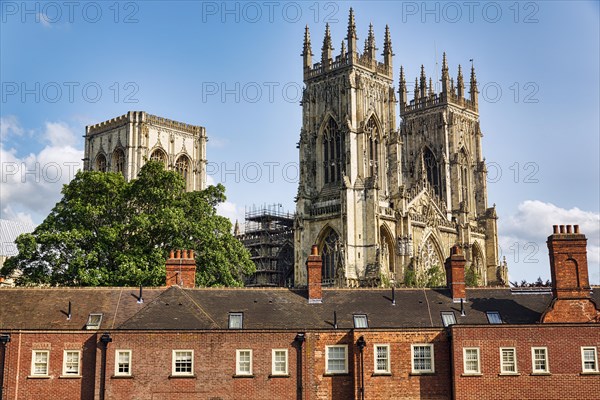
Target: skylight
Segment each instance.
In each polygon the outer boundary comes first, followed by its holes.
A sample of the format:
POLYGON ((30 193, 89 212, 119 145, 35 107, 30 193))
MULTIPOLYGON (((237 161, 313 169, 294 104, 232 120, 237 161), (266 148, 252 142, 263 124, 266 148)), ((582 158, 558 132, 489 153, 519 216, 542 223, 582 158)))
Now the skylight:
POLYGON ((243 325, 243 313, 237 312, 231 312, 233 313, 229 313, 229 317, 228 326, 229 329, 242 329, 243 325))
POLYGON ((355 314, 353 317, 354 323, 354 327, 357 328, 368 328, 368 324, 367 315, 365 314, 355 314))
POLYGON ((453 312, 441 312, 441 315, 444 327, 447 327, 451 325, 456 324, 456 320, 455 316, 453 312))
POLYGON ((500 313, 497 311, 488 311, 486 313, 488 321, 491 324, 502 324, 503 322, 501 318, 500 313))
POLYGON ((86 329, 91 330, 95 329, 99 329, 102 321, 103 314, 101 313, 90 313, 88 317, 88 319, 86 323, 86 329))

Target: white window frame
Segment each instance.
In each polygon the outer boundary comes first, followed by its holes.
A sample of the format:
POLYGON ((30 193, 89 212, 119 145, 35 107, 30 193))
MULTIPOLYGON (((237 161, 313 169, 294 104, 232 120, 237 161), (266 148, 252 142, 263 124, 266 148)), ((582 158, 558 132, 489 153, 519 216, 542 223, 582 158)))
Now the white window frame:
POLYGON ((597 373, 599 372, 598 363, 598 352, 596 347, 592 346, 582 346, 581 348, 582 366, 582 372, 585 373, 597 373), (586 368, 585 363, 590 361, 585 359, 585 351, 588 350, 592 350, 593 352, 594 359, 593 360, 594 364, 594 368, 592 369, 586 368))
POLYGON ((532 374, 548 374, 550 373, 549 368, 549 358, 548 351, 547 347, 533 347, 531 348, 532 360, 532 374), (545 358, 544 357, 545 365, 545 369, 537 369, 536 366, 536 356, 535 354, 536 350, 544 350, 545 358))
POLYGON ((423 343, 419 343, 411 345, 411 370, 412 374, 424 374, 435 373, 435 367, 434 348, 433 344, 423 343), (415 369, 415 347, 430 347, 430 353, 431 369, 415 369))
MULTIPOLYGON (((326 365, 325 366, 326 374, 344 374, 348 373, 348 345, 329 345, 325 347, 325 361, 326 365), (344 370, 331 370, 329 365, 330 361, 330 349, 335 348, 344 348, 344 370)), ((341 359, 335 358, 336 361, 341 359)))
POLYGON ((288 350, 286 349, 272 349, 272 367, 271 374, 274 375, 282 376, 286 376, 289 374, 288 363, 288 350), (276 359, 277 353, 280 353, 283 352, 285 357, 284 360, 285 364, 284 367, 284 371, 278 371, 276 367, 278 362, 276 359))
POLYGON ((115 368, 114 375, 117 376, 131 376, 132 374, 132 351, 130 350, 117 349, 116 351, 115 349, 115 368), (127 364, 128 368, 128 372, 123 372, 119 371, 120 363, 121 365, 119 357, 121 353, 125 353, 128 354, 128 362, 127 364))
POLYGON ((252 349, 237 349, 236 352, 236 375, 241 376, 252 376, 253 374, 253 353, 252 349), (241 369, 241 357, 242 353, 246 353, 247 351, 249 354, 249 370, 247 371, 241 369))
POLYGON ((480 351, 479 347, 464 347, 463 350, 463 373, 466 375, 477 375, 481 374, 481 362, 480 351), (476 353, 476 360, 467 359, 467 352, 473 351, 473 349, 476 353), (476 364, 476 369, 468 369, 468 361, 476 361, 477 365, 476 364))
POLYGON ((391 373, 390 362, 390 344, 374 344, 373 350, 374 352, 374 374, 387 374, 391 373), (380 369, 378 364, 379 358, 378 348, 386 348, 386 365, 384 369, 380 369))
POLYGON ((50 362, 50 351, 48 350, 32 350, 31 369, 31 376, 37 376, 48 377, 50 369, 49 370, 50 362), (46 355, 45 368, 46 369, 45 373, 40 373, 36 372, 36 356, 39 352, 40 354, 44 353, 46 355))
POLYGON ((194 374, 194 350, 190 349, 175 349, 177 350, 172 350, 172 373, 171 371, 172 376, 193 376, 194 374), (191 367, 189 372, 176 371, 177 355, 179 353, 191 353, 191 367))
POLYGON ((62 376, 72 376, 74 377, 81 376, 81 351, 79 350, 75 350, 67 349, 63 351, 63 363, 62 376), (68 371, 67 367, 68 359, 68 353, 77 353, 77 370, 75 373, 68 371))
POLYGON ((518 374, 518 368, 516 348, 512 347, 500 347, 500 374, 505 375, 513 375, 518 374), (504 361, 504 351, 512 351, 513 362, 511 363, 504 361), (514 371, 506 370, 505 371, 505 367, 514 365, 514 371))

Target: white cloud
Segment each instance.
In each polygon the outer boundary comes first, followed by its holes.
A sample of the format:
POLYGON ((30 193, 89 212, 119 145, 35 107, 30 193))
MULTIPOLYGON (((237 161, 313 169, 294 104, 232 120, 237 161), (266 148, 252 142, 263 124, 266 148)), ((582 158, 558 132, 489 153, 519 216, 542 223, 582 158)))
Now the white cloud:
POLYGON ((4 117, 0 117, 0 137, 2 140, 6 139, 9 135, 13 134, 19 136, 21 136, 24 132, 23 128, 20 125, 16 116, 12 115, 9 115, 4 117))
POLYGON ((501 255, 505 256, 509 265, 510 280, 520 280, 535 281, 539 275, 543 280, 550 279, 549 259, 546 242, 548 236, 552 234, 552 225, 579 225, 581 233, 585 234, 588 240, 587 245, 588 268, 591 284, 600 284, 600 213, 582 210, 576 207, 569 209, 564 209, 553 204, 535 200, 528 200, 519 204, 517 212, 505 219, 499 219, 499 239, 501 251, 501 255))
POLYGON ((229 218, 229 219, 234 227, 236 220, 240 224, 240 228, 243 232, 243 227, 245 219, 244 210, 240 207, 233 203, 228 201, 224 201, 226 202, 220 203, 217 207, 217 213, 222 216, 229 218))
MULTIPOLYGON (((17 155, 17 149, 7 146, 5 135, 0 142, 1 178, 2 189, 0 193, 0 217, 13 220, 32 221, 36 223, 40 223, 59 199, 62 186, 70 181, 82 166, 81 160, 83 155, 83 151, 75 147, 78 142, 78 136, 65 122, 47 122, 40 135, 47 144, 37 153, 31 153, 22 157, 17 155)), ((2 118, 3 130, 14 132, 24 132, 16 117, 2 118), (10 121, 4 126, 4 120, 10 121)))

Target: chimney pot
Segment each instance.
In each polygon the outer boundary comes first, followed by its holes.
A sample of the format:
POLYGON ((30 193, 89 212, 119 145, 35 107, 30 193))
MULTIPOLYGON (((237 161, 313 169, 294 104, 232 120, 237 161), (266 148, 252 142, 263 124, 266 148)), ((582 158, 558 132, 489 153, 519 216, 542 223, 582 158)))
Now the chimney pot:
POLYGON ((183 251, 183 255, 182 257, 183 259, 187 259, 188 257, 188 252, 185 248, 183 251))
POLYGON ((194 250, 190 250, 189 253, 189 257, 190 259, 194 259, 195 258, 194 255, 194 250))
POLYGON ((566 232, 570 234, 572 229, 572 226, 570 225, 566 225, 566 232))
POLYGON ((318 246, 316 245, 312 245, 311 250, 311 255, 316 256, 318 256, 319 255, 318 250, 318 246))
POLYGON ((561 234, 565 233, 565 225, 560 225, 560 232, 561 234))
POLYGON ((181 252, 180 250, 176 250, 176 258, 179 259, 181 258, 181 252))
POLYGON ((579 225, 574 225, 574 232, 575 234, 579 234, 579 225))
POLYGON ((169 258, 172 259, 174 258, 174 250, 172 250, 171 249, 169 258))

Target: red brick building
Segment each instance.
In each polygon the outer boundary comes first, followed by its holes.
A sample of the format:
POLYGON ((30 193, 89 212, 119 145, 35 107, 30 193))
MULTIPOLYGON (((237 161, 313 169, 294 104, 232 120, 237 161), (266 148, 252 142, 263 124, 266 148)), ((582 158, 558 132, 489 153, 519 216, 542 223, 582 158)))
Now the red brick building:
POLYGON ((590 288, 587 276, 586 239, 576 228, 557 228, 548 240, 553 281, 553 289, 464 288, 464 258, 456 248, 446 262, 449 289, 321 289, 318 254, 308 260, 308 290, 268 289, 211 289, 187 287, 192 280, 191 254, 172 255, 167 264, 167 281, 171 286, 160 288, 4 288, 0 290, 0 382, 2 399, 151 399, 156 400, 215 399, 589 399, 600 399, 600 372, 597 359, 600 346, 600 288, 590 288))

